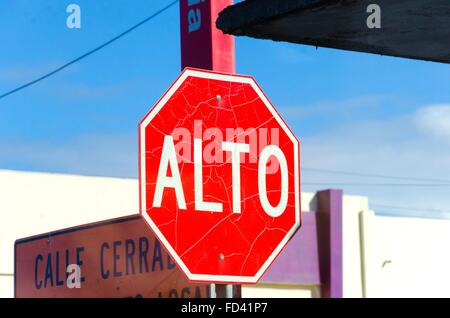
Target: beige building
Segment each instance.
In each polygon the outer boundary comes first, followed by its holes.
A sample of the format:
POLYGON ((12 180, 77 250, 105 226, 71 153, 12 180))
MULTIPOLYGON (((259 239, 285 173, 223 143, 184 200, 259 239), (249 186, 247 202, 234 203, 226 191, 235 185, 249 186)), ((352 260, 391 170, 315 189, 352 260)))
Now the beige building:
MULTIPOLYGON (((350 297, 450 297, 450 273, 450 255, 447 251, 447 246, 450 242, 450 220, 379 216, 370 209, 368 197, 342 195, 342 296, 350 297)), ((14 297, 14 243, 16 239, 77 225, 138 213, 138 180, 128 179, 0 170, 0 209, 2 217, 0 223, 0 297, 14 297)), ((267 282, 263 280, 259 285, 243 286, 242 297, 321 297, 321 287, 313 284, 301 284, 296 281, 267 282)), ((302 193, 302 211, 318 211, 317 202, 315 193, 302 193)), ((307 229, 302 228, 296 235, 306 233, 307 229)))

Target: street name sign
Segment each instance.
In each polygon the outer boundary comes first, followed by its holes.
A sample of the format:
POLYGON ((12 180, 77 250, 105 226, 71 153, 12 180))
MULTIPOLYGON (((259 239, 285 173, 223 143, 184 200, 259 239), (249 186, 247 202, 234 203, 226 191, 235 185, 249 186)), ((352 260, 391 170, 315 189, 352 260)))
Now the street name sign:
POLYGON ((192 284, 177 266, 157 239, 148 229, 148 227, 139 215, 131 216, 84 225, 17 240, 15 244, 15 297, 38 298, 110 297, 179 298, 209 298, 209 284, 192 284), (74 268, 79 268, 73 280, 71 276, 74 268))

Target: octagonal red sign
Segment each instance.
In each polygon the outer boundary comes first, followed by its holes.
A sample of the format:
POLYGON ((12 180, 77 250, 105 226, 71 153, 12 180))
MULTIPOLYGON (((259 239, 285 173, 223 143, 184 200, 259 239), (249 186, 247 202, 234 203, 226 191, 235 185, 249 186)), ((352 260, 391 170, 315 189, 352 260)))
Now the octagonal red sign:
POLYGON ((226 283, 256 283, 301 224, 300 199, 300 171, 299 142, 251 76, 224 74, 187 68, 183 72, 140 123, 139 129, 140 165, 140 194, 141 214, 190 280, 226 283))

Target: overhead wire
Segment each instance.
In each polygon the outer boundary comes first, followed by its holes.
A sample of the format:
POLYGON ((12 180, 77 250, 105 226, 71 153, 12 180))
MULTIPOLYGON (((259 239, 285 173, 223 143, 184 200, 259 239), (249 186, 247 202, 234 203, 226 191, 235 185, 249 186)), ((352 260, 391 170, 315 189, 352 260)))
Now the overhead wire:
POLYGON ((417 181, 425 182, 444 183, 450 183, 450 179, 425 178, 417 177, 412 177, 398 176, 379 174, 366 173, 347 171, 338 170, 326 169, 307 167, 302 167, 301 170, 305 171, 309 171, 318 173, 331 174, 347 175, 349 176, 362 177, 379 178, 384 179, 417 181))
POLYGON ((35 84, 43 80, 48 78, 70 66, 79 61, 89 56, 111 44, 134 30, 156 17, 174 5, 179 2, 179 0, 175 0, 146 18, 124 31, 107 41, 91 50, 72 60, 49 72, 37 78, 22 85, 0 95, 0 99, 2 99, 35 84))

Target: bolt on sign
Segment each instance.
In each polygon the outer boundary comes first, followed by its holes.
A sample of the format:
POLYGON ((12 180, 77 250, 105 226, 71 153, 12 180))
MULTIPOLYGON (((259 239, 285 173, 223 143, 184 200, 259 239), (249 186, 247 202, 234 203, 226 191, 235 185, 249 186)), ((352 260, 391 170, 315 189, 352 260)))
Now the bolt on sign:
POLYGON ((223 283, 256 283, 300 226, 301 221, 300 202, 300 179, 299 142, 252 77, 226 74, 187 68, 182 73, 139 124, 140 170, 140 200, 142 216, 190 280, 223 283))
POLYGON ((17 240, 15 244, 15 297, 38 298, 108 297, 183 298, 209 298, 209 284, 192 284, 179 269, 155 236, 148 231, 148 227, 139 215, 131 216, 89 224, 17 240))

